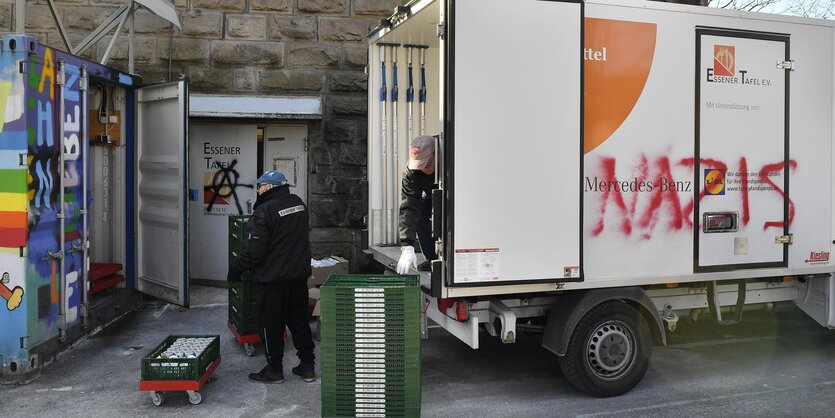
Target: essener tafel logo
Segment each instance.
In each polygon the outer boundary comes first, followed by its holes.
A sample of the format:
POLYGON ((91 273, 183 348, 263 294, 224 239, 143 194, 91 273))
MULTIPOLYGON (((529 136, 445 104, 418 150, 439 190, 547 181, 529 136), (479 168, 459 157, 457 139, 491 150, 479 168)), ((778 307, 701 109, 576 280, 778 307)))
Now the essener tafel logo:
POLYGON ((735 46, 718 45, 714 45, 714 76, 735 76, 735 46))

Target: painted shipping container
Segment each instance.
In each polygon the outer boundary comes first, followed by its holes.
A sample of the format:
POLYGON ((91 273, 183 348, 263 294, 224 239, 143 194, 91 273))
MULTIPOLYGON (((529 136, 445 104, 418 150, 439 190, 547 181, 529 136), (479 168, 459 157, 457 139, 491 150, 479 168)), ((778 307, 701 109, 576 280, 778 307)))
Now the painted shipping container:
MULTIPOLYGON (((42 45, 29 36, 3 36, 0 54, 0 275, 0 365, 0 379, 6 381, 25 380, 35 374, 51 353, 122 315, 139 301, 137 290, 165 297, 151 282, 156 272, 143 272, 139 256, 143 234, 157 233, 141 219, 143 211, 152 210, 153 195, 173 196, 169 222, 180 226, 170 246, 183 249, 170 256, 183 258, 164 264, 185 265, 184 200, 177 200, 180 180, 174 182, 172 192, 150 191, 143 196, 138 189, 150 187, 149 179, 163 165, 177 177, 184 169, 184 153, 169 153, 174 162, 143 162, 139 152, 148 161, 160 145, 143 143, 168 141, 185 150, 185 113, 184 85, 174 84, 175 97, 161 93, 160 87, 142 87, 140 78, 42 45), (161 111, 160 102, 175 110, 171 118, 158 119, 149 125, 138 116, 161 111), (159 136, 149 142, 142 139, 149 131, 159 136), (159 135, 166 125, 172 133, 159 135), (149 165, 144 174, 137 166, 149 165)), ((169 299, 187 305, 184 267, 169 273, 175 295, 169 299)))

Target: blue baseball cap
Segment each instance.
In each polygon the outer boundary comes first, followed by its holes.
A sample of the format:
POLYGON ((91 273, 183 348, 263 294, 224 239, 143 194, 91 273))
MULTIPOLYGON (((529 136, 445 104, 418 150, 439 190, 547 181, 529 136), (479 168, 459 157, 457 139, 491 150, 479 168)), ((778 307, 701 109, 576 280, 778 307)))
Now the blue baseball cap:
POLYGON ((267 171, 260 176, 256 181, 256 185, 259 184, 269 184, 279 186, 287 184, 287 180, 284 174, 278 171, 267 171))

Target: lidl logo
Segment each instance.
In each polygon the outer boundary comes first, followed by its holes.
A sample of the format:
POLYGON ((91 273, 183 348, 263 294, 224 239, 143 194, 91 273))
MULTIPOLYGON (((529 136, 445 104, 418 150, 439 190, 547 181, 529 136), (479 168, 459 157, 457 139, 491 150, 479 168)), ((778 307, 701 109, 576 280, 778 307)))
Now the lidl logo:
POLYGON ((735 46, 718 45, 714 45, 714 76, 735 76, 735 46))
POLYGON ((704 190, 707 195, 725 195, 725 170, 717 169, 704 169, 704 190))

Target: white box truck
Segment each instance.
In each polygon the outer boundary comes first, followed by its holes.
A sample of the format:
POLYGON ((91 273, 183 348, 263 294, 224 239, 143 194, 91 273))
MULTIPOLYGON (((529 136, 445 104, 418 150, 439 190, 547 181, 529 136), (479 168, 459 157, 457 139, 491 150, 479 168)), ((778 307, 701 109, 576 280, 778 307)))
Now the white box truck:
POLYGON ((438 135, 432 229, 439 257, 423 275, 425 316, 477 349, 480 325, 505 342, 514 342, 517 329, 542 324, 543 346, 556 354, 566 377, 581 390, 597 396, 615 396, 635 387, 646 371, 653 343, 664 344, 680 315, 708 311, 722 324, 741 321, 744 305, 792 301, 826 328, 835 326, 831 250, 833 243, 833 23, 828 21, 643 1, 419 0, 400 8, 369 35, 368 166, 369 192, 368 253, 391 269, 401 255, 397 231, 400 178, 407 160, 408 139, 419 134, 438 135), (404 94, 425 87, 425 97, 404 94))

